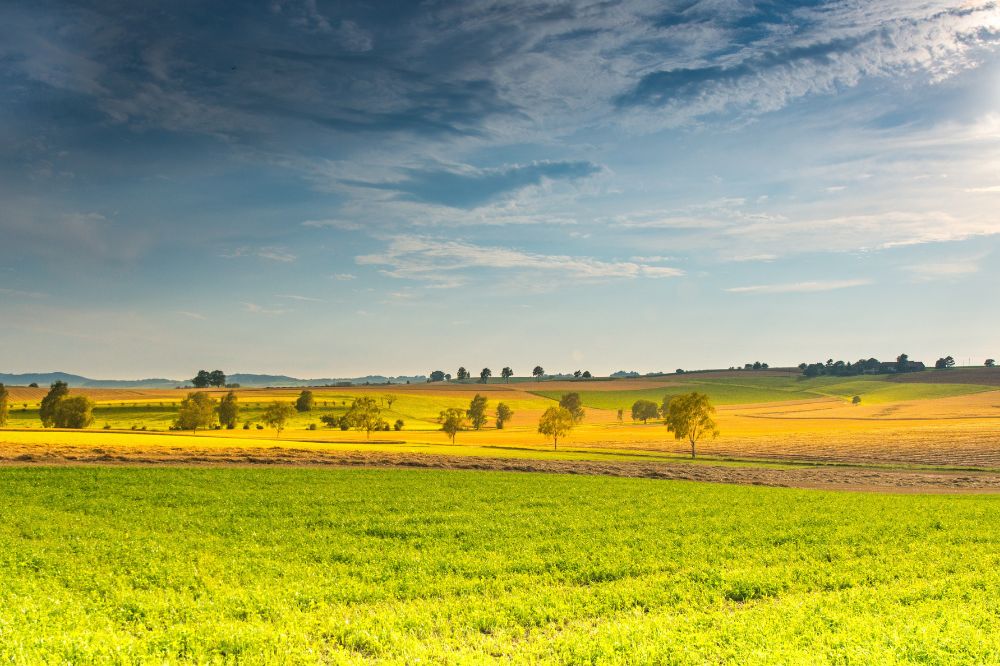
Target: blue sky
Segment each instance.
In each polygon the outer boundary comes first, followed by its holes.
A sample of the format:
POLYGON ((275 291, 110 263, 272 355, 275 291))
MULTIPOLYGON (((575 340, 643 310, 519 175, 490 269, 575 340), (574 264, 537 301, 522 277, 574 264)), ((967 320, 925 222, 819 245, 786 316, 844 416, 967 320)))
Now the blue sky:
POLYGON ((758 359, 777 364, 863 356, 982 360, 998 354, 1000 207, 1000 4, 982 1, 776 2, 730 1, 541 2, 493 1, 336 3, 316 0, 226 2, 39 2, 0 5, 0 371, 64 370, 99 377, 186 376, 201 367, 325 377, 510 366, 522 374, 539 362, 551 371, 726 367, 758 359))

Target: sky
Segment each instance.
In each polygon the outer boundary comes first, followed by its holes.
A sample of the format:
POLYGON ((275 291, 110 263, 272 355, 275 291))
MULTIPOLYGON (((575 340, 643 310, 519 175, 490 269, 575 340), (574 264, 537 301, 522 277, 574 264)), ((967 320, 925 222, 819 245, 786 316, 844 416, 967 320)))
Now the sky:
POLYGON ((157 1, 0 2, 0 372, 68 371, 100 378, 187 377, 200 368, 331 378, 511 366, 520 376, 539 363, 550 372, 718 368, 760 360, 775 366, 834 359, 954 356, 962 364, 1000 355, 1000 4, 981 0, 777 1, 734 0, 329 2, 325 0, 157 1))

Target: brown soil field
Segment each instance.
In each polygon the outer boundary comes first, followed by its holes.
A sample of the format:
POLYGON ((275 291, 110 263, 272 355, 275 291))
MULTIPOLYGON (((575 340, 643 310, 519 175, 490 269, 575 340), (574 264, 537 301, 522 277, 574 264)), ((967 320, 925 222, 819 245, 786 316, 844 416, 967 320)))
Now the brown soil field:
POLYGON ((58 445, 40 451, 37 447, 6 444, 0 447, 0 465, 193 465, 375 467, 480 470, 596 475, 819 489, 909 493, 937 493, 1000 492, 1000 473, 865 469, 830 467, 780 469, 650 462, 615 462, 536 460, 357 451, 330 452, 290 448, 251 449, 241 448, 133 447, 105 446, 99 448, 58 445))

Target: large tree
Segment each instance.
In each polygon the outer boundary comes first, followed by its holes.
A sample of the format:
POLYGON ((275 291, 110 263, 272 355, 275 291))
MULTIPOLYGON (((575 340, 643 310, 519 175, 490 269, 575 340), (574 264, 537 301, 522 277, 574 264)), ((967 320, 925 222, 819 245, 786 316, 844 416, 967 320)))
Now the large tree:
POLYGON ((539 365, 534 367, 532 371, 532 376, 538 379, 542 378, 544 376, 545 372, 543 367, 539 365))
POLYGON ((557 448, 559 438, 568 435, 575 423, 572 415, 566 408, 553 406, 548 408, 541 417, 538 426, 538 433, 552 438, 555 450, 557 448))
POLYGON ((440 370, 435 370, 430 373, 430 382, 439 382, 445 380, 445 373, 440 370))
POLYGON ((262 416, 262 421, 276 431, 276 435, 280 437, 280 433, 286 427, 287 423, 296 413, 296 408, 290 403, 275 400, 268 405, 262 416))
POLYGON ((577 424, 583 421, 585 414, 579 393, 574 392, 565 394, 560 398, 559 405, 569 411, 573 418, 575 424, 577 424))
POLYGON ((706 394, 693 392, 674 396, 665 396, 662 411, 669 432, 673 432, 676 439, 687 439, 691 447, 691 457, 696 458, 696 444, 703 436, 708 435, 713 438, 718 437, 719 431, 712 416, 716 411, 706 394))
POLYGON ((465 425, 465 411, 459 408, 451 407, 440 412, 439 419, 442 425, 442 429, 448 436, 453 444, 454 443, 457 432, 463 430, 465 425))
POLYGON ((0 383, 0 427, 6 427, 9 416, 9 392, 6 388, 3 383, 0 383))
POLYGON ((175 427, 181 430, 191 430, 195 433, 198 428, 208 428, 214 424, 217 401, 206 393, 192 392, 181 402, 175 422, 175 427))
POLYGON ((991 367, 989 368, 995 367, 995 359, 989 358, 987 360, 986 358, 985 363, 984 362, 985 367, 991 367))
POLYGON ((897 356, 896 363, 896 368, 897 372, 904 372, 908 371, 909 367, 909 362, 908 355, 904 353, 897 356))
POLYGON ((370 433, 381 428, 384 422, 380 415, 380 410, 374 398, 365 396, 357 398, 353 401, 350 407, 344 417, 349 425, 357 430, 366 432, 366 438, 370 439, 370 433))
POLYGON ((239 416, 239 407, 237 395, 234 391, 230 391, 220 400, 218 411, 220 424, 227 429, 235 429, 239 416))
POLYGON ((955 366, 955 359, 951 356, 946 356, 937 360, 935 364, 935 368, 940 369, 949 369, 955 366))
POLYGON ((645 424, 650 419, 656 419, 659 414, 659 406, 654 402, 649 400, 641 399, 634 402, 631 409, 632 418, 634 421, 641 420, 645 424))
POLYGON ((52 427, 55 423, 55 413, 56 407, 59 401, 67 396, 69 392, 68 385, 62 381, 56 381, 50 385, 50 389, 47 395, 42 399, 39 411, 39 416, 45 428, 52 427))
POLYGON ((209 384, 214 387, 218 387, 220 388, 225 387, 226 381, 226 376, 222 371, 217 369, 209 373, 209 384))
POLYGON ((467 410, 466 414, 475 430, 480 430, 487 420, 486 407, 487 409, 487 398, 477 393, 470 403, 469 409, 467 410))
POLYGON ((54 425, 60 428, 83 429, 91 425, 93 421, 93 402, 84 395, 62 397, 56 404, 54 415, 54 425))
POLYGON ((206 388, 210 386, 211 382, 211 373, 205 370, 199 370, 196 376, 191 380, 192 384, 195 388, 206 388))
POLYGON ((315 402, 314 395, 311 390, 302 390, 295 403, 295 407, 296 411, 301 413, 308 412, 312 410, 315 402))
POLYGON ((468 379, 470 375, 469 371, 463 366, 458 368, 456 379, 460 381, 468 379))
POLYGON ((503 368, 501 372, 501 376, 505 381, 505 383, 509 383, 510 378, 512 377, 514 373, 511 367, 508 366, 503 368))
POLYGON ((505 425, 513 416, 513 412, 509 406, 502 402, 497 404, 496 413, 496 425, 497 429, 503 429, 505 425))
POLYGON ((482 383, 487 384, 489 379, 492 375, 491 368, 486 367, 481 370, 480 374, 480 378, 482 383))

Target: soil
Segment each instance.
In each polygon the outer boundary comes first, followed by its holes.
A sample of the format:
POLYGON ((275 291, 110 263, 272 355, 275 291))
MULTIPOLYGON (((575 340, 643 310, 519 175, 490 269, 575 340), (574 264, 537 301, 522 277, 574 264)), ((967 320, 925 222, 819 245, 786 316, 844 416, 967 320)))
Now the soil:
POLYGON ((679 480, 779 487, 902 493, 1000 493, 1000 474, 993 472, 904 470, 829 466, 780 469, 681 463, 535 460, 381 452, 327 451, 287 448, 227 448, 195 449, 187 447, 89 447, 62 445, 40 447, 36 445, 2 444, 0 448, 0 465, 11 466, 41 465, 120 465, 332 467, 337 468, 412 468, 554 473, 679 480))

